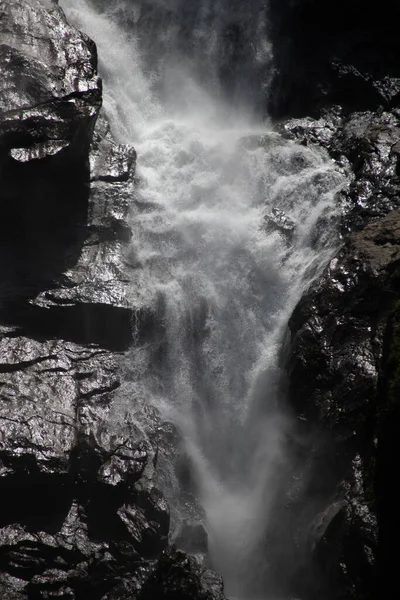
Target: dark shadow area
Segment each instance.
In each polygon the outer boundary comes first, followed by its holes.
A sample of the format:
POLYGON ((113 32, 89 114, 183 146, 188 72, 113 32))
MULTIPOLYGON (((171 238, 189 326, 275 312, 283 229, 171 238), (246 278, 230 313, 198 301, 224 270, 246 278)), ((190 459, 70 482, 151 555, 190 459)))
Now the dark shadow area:
POLYGON ((77 263, 86 234, 86 227, 89 192, 89 164, 79 155, 75 158, 71 150, 66 149, 53 156, 26 162, 19 162, 0 149, 0 199, 2 210, 2 218, 0 224, 0 301, 8 301, 12 298, 28 298, 53 285, 56 279, 67 269, 77 263))
POLYGON ((21 334, 40 341, 44 341, 48 339, 62 339, 79 344, 95 344, 114 351, 122 351, 128 348, 132 340, 132 310, 107 304, 81 302, 74 304, 55 306, 49 308, 32 305, 22 301, 4 306, 1 322, 11 325, 17 323, 21 334))
POLYGON ((21 333, 39 340, 58 338, 84 344, 93 343, 115 350, 125 350, 131 342, 131 311, 111 305, 77 300, 47 307, 31 305, 29 301, 43 291, 62 286, 63 273, 77 264, 85 241, 92 233, 87 221, 90 186, 89 148, 97 113, 101 103, 100 89, 92 92, 74 94, 59 101, 41 105, 34 109, 7 113, 0 125, 0 203, 2 207, 2 219, 0 223, 0 323, 17 325, 21 333), (39 158, 35 158, 35 151, 48 154, 39 158), (59 144, 66 146, 58 151, 59 144))
POLYGON ((279 0, 270 0, 270 34, 273 47, 276 74, 269 98, 269 109, 274 117, 317 115, 321 109, 332 104, 340 104, 347 111, 374 109, 380 106, 389 107, 398 104, 398 95, 391 95, 389 82, 382 81, 388 77, 400 77, 398 24, 400 19, 400 4, 395 0, 383 0, 378 6, 358 0, 349 3, 345 0, 323 2, 316 0, 297 0, 283 3, 279 0))
POLYGON ((30 531, 42 531, 55 534, 59 531, 69 511, 73 499, 72 482, 66 474, 44 474, 30 467, 28 463, 33 462, 27 454, 25 461, 22 457, 18 469, 14 475, 4 478, 0 483, 1 506, 0 527, 15 523, 19 523, 30 531))
POLYGON ((397 476, 400 454, 398 443, 400 427, 400 309, 398 301, 390 316, 384 342, 383 369, 380 385, 378 424, 378 445, 371 475, 371 486, 373 498, 376 504, 379 527, 378 565, 378 581, 377 586, 382 595, 390 595, 393 587, 397 582, 398 556, 397 548, 397 537, 400 526, 400 516, 398 504, 397 476))

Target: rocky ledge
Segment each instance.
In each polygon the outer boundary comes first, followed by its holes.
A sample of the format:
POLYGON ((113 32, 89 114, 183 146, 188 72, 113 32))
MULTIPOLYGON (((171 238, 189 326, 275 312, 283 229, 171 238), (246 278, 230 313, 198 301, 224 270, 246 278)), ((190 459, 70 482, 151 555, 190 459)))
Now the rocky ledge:
POLYGON ((355 111, 347 115, 340 105, 326 108, 318 118, 306 117, 289 119, 278 124, 276 128, 284 137, 294 140, 303 145, 321 146, 327 150, 333 159, 347 171, 349 178, 349 186, 343 191, 339 200, 341 211, 340 230, 345 239, 351 231, 359 230, 369 223, 383 217, 389 212, 400 208, 400 111, 397 107, 390 110, 366 111, 355 111))
POLYGON ((126 299, 128 278, 124 268, 124 249, 131 235, 127 220, 134 181, 135 149, 115 143, 105 116, 101 114, 101 82, 97 74, 96 47, 90 39, 69 25, 56 0, 0 0, 0 191, 2 206, 0 245, 0 491, 2 502, 0 521, 0 596, 6 600, 58 598, 66 600, 179 599, 223 599, 221 579, 183 553, 168 546, 169 510, 165 500, 152 482, 157 452, 126 426, 123 437, 112 425, 111 414, 120 383, 121 358, 131 342, 133 312, 126 299))

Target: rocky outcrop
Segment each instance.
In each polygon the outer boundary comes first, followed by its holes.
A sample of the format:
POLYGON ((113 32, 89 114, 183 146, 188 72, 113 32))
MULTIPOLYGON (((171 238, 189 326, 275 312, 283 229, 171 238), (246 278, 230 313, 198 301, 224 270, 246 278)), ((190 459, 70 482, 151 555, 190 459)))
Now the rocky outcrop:
POLYGON ((388 548, 396 546, 395 534, 398 518, 393 499, 393 475, 397 461, 396 434, 399 426, 396 393, 397 361, 398 235, 400 199, 399 124, 399 70, 397 25, 399 5, 391 0, 370 8, 360 2, 323 3, 312 0, 298 0, 284 4, 273 0, 270 4, 271 32, 277 69, 272 86, 270 109, 280 120, 276 127, 281 134, 302 144, 321 146, 348 172, 349 184, 338 197, 341 215, 339 225, 344 245, 320 278, 300 301, 290 321, 291 338, 288 363, 290 404, 298 425, 293 441, 293 462, 298 480, 289 509, 295 532, 294 588, 306 597, 373 599, 395 584, 395 558, 388 548))
POLYGON ((342 191, 339 201, 341 212, 340 230, 345 238, 351 231, 362 229, 365 225, 382 217, 392 210, 400 209, 400 163, 399 159, 400 143, 400 115, 399 110, 371 112, 373 111, 357 112, 346 115, 340 107, 336 107, 317 119, 309 117, 288 120, 277 125, 277 129, 283 136, 305 145, 317 145, 326 149, 334 160, 347 171, 350 183, 348 187, 342 191))
POLYGON ((223 599, 221 579, 184 554, 168 547, 169 511, 166 502, 152 481, 157 457, 155 446, 139 438, 133 425, 127 422, 123 434, 113 422, 112 413, 120 388, 121 357, 131 343, 134 312, 127 300, 127 277, 124 264, 124 249, 131 236, 128 220, 136 157, 134 149, 114 142, 106 117, 101 114, 101 82, 98 77, 95 43, 69 25, 55 0, 0 1, 0 198, 2 205, 0 245, 0 490, 2 501, 0 520, 0 597, 9 600, 57 598, 118 600, 136 598, 223 599))
POLYGON ((6 302, 9 296, 34 294, 77 260, 83 240, 88 208, 89 172, 87 157, 94 127, 101 102, 101 84, 96 72, 96 57, 94 44, 67 24, 56 4, 52 2, 17 2, 1 2, 1 72, 0 95, 0 169, 3 219, 0 234, 0 250, 6 258, 1 264, 2 302, 6 302))

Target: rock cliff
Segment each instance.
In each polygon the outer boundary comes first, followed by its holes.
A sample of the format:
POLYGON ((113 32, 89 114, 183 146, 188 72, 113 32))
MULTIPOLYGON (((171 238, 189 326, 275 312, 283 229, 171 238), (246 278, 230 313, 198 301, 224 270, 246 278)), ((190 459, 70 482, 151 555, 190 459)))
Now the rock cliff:
POLYGON ((299 419, 299 427, 309 446, 310 458, 304 495, 306 504, 312 498, 318 510, 310 529, 313 533, 311 550, 316 569, 324 581, 329 581, 331 598, 372 598, 376 592, 375 585, 379 567, 379 589, 384 589, 387 584, 389 566, 393 560, 390 555, 397 516, 393 506, 390 471, 396 454, 395 431, 398 426, 397 353, 399 274, 399 241, 400 213, 396 210, 384 218, 351 235, 342 249, 330 263, 323 275, 302 299, 291 318, 290 327, 293 334, 289 364, 291 401, 299 419))
POLYGON ((114 143, 106 117, 100 113, 102 94, 94 42, 68 24, 56 0, 0 0, 0 192, 2 211, 0 242, 0 491, 2 502, 0 521, 0 596, 6 600, 58 598, 120 600, 124 598, 223 599, 221 579, 181 552, 168 547, 169 510, 164 499, 152 482, 156 453, 128 428, 123 436, 111 426, 110 414, 120 383, 120 359, 132 340, 133 312, 126 299, 127 276, 124 272, 124 247, 131 236, 127 221, 135 168, 135 149, 114 143))
POLYGON ((277 73, 274 80, 271 109, 279 120, 278 131, 302 144, 323 146, 348 172, 351 182, 338 199, 342 214, 340 224, 343 246, 296 308, 289 323, 290 335, 287 363, 290 405, 298 424, 292 450, 303 461, 297 472, 299 494, 289 507, 295 528, 297 571, 295 589, 309 598, 356 599, 369 600, 381 596, 395 585, 397 515, 393 479, 398 457, 396 435, 399 429, 397 376, 398 372, 398 237, 400 200, 399 173, 399 93, 400 69, 396 28, 399 4, 388 1, 370 8, 361 3, 324 3, 307 0, 283 4, 272 0, 271 7, 277 73))

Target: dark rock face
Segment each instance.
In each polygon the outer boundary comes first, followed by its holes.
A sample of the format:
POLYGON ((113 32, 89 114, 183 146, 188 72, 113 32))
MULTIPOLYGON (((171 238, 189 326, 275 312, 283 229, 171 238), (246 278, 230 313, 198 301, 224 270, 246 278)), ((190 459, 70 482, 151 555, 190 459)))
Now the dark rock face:
POLYGON ((313 0, 293 0, 289 2, 270 0, 270 33, 274 49, 276 74, 270 99, 270 109, 276 117, 299 116, 317 116, 322 109, 338 103, 348 112, 359 110, 376 110, 379 106, 387 110, 398 105, 400 89, 399 40, 397 26, 400 15, 400 6, 396 0, 383 0, 379 5, 367 4, 361 0, 328 2, 313 0))
POLYGON ((0 493, 2 500, 0 519, 0 596, 6 600, 59 598, 71 600, 140 598, 223 599, 221 579, 197 564, 195 560, 168 547, 169 511, 165 500, 152 483, 157 452, 127 424, 123 436, 113 424, 111 414, 120 383, 120 358, 131 342, 133 312, 127 301, 127 277, 124 270, 124 246, 131 236, 127 220, 132 192, 136 154, 133 148, 115 144, 106 118, 100 114, 101 90, 94 43, 67 23, 63 13, 54 0, 0 1, 0 194, 2 206, 0 241, 0 493))
POLYGON ((0 146, 0 169, 3 218, 0 230, 0 250, 5 259, 1 263, 2 300, 15 293, 24 295, 33 294, 76 261, 84 235, 83 228, 87 217, 89 172, 87 158, 94 126, 101 102, 101 85, 96 73, 96 56, 93 43, 70 27, 62 17, 61 11, 54 2, 36 2, 28 3, 16 1, 0 3, 1 21, 0 146))
POLYGON ((289 508, 296 538, 294 588, 305 597, 315 598, 372 599, 384 594, 395 582, 397 554, 389 549, 396 546, 398 523, 393 480, 398 460, 396 433, 399 429, 397 392, 398 360, 398 237, 400 198, 399 175, 399 39, 396 31, 400 8, 399 3, 389 0, 371 8, 357 0, 351 3, 298 0, 288 3, 271 0, 270 5, 271 31, 277 70, 270 95, 270 111, 282 121, 276 127, 281 134, 302 144, 323 146, 349 174, 350 182, 339 198, 344 246, 309 292, 302 298, 290 321, 291 338, 288 363, 290 403, 299 424, 292 450, 299 483, 289 508))
POLYGON ((377 574, 379 590, 385 589, 394 575, 391 549, 395 541, 398 512, 395 508, 392 496, 391 469, 397 456, 396 431, 398 424, 398 301, 400 286, 399 258, 400 212, 391 212, 387 217, 352 235, 322 276, 300 302, 291 318, 290 327, 293 335, 289 365, 291 402, 299 417, 302 434, 309 439, 311 460, 303 499, 312 497, 320 509, 312 527, 312 554, 316 570, 329 589, 322 592, 330 598, 373 598, 377 574))

